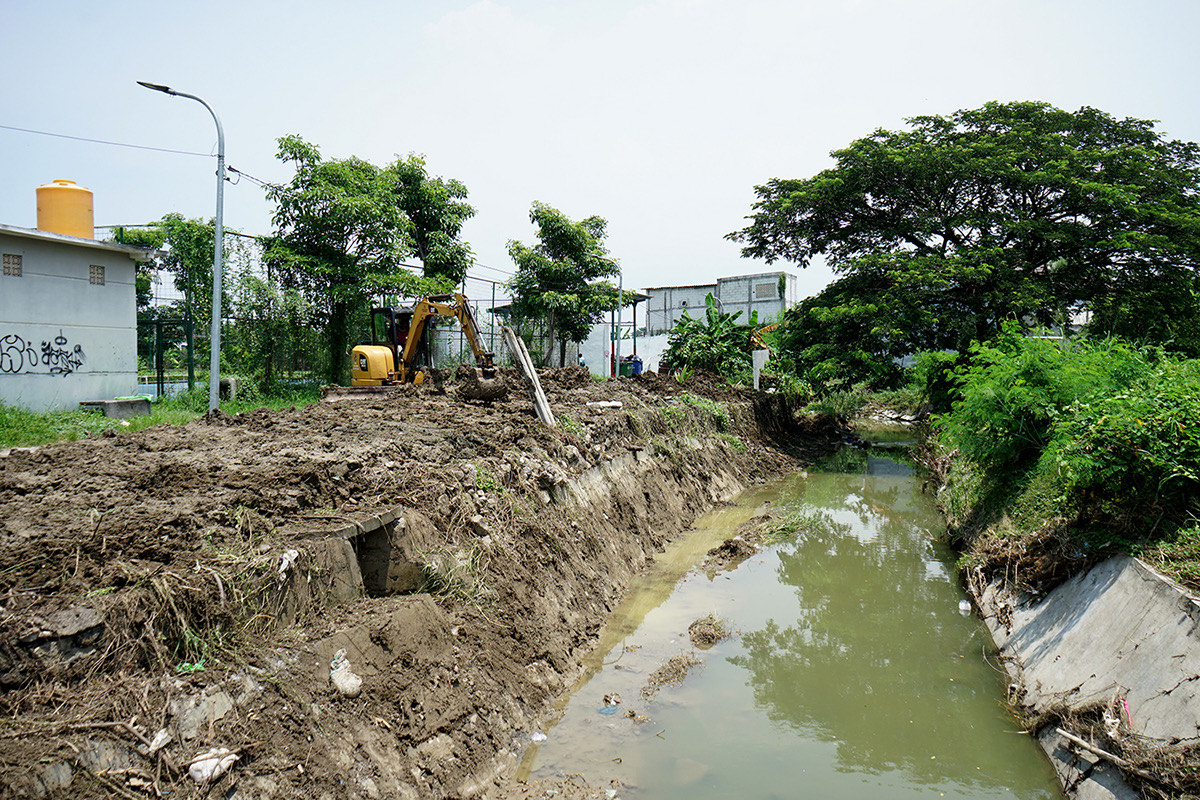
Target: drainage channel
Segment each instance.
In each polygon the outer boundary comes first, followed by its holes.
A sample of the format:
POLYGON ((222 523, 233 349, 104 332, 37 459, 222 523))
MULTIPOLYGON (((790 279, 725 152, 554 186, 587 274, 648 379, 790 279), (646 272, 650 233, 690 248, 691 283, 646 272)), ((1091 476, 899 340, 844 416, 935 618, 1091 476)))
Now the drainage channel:
POLYGON ((843 449, 818 470, 745 492, 734 507, 719 509, 698 521, 694 532, 670 548, 612 616, 582 680, 560 704, 560 717, 544 731, 545 740, 527 750, 518 777, 549 778, 579 775, 596 787, 617 780, 622 798, 927 798, 1059 798, 1060 789, 1048 761, 1003 706, 1005 680, 989 660, 993 647, 980 621, 960 611, 962 595, 953 574, 953 554, 935 540, 943 523, 910 467, 896 457, 878 457, 871 451, 843 449), (805 514, 805 533, 763 549, 734 569, 708 574, 695 568, 706 552, 751 517, 768 510, 805 514), (706 650, 697 649, 686 634, 690 622, 712 613, 736 633, 706 650), (680 683, 645 692, 652 673, 672 657, 685 654, 699 661, 680 683))

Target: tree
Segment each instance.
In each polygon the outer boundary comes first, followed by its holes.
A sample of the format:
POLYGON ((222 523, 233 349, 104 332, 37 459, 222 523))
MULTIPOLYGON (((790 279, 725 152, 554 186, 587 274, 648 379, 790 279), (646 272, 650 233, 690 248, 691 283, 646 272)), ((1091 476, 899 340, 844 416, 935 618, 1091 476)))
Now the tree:
MULTIPOLYGON (((150 269, 171 274, 176 290, 183 294, 182 315, 191 317, 197 323, 197 330, 207 325, 211 317, 212 277, 214 224, 198 219, 186 219, 179 213, 168 213, 156 222, 145 227, 117 229, 114 233, 119 242, 158 249, 163 253, 150 265, 150 269)), ((223 257, 228 258, 229 248, 227 243, 223 257)))
POLYGON ((279 139, 278 159, 295 165, 296 172, 288 185, 268 187, 268 196, 277 204, 273 219, 276 235, 267 245, 265 258, 279 276, 283 288, 296 288, 320 308, 327 335, 325 378, 331 383, 343 383, 349 371, 350 324, 354 315, 368 306, 372 292, 383 288, 402 291, 414 288, 415 278, 402 267, 402 260, 412 249, 409 224, 397 200, 392 174, 356 157, 337 160, 323 160, 317 147, 292 134, 279 139))
POLYGON ((566 341, 581 342, 586 338, 592 326, 601 320, 604 312, 616 309, 619 303, 617 286, 599 279, 620 274, 617 262, 610 257, 603 244, 607 222, 596 215, 575 223, 555 208, 540 202, 533 202, 529 220, 537 226, 538 243, 531 248, 514 239, 508 242, 508 251, 518 269, 509 286, 513 293, 513 313, 520 318, 547 320, 547 354, 552 352, 556 340, 559 346, 558 365, 564 365, 566 341))
POLYGON ((463 224, 475 214, 475 209, 465 201, 467 190, 464 184, 454 179, 432 178, 428 176, 424 158, 411 153, 406 159, 399 159, 387 168, 396 183, 393 191, 399 206, 411 224, 411 233, 415 255, 422 261, 425 276, 446 278, 453 285, 460 284, 473 261, 473 254, 469 245, 458 240, 463 224))
POLYGON ((726 313, 720 311, 713 294, 709 293, 705 298, 705 315, 701 318, 692 318, 686 309, 680 319, 668 335, 668 346, 661 360, 661 367, 666 370, 682 368, 702 369, 730 380, 751 368, 750 332, 757 323, 757 311, 752 312, 749 326, 738 325, 737 321, 743 312, 726 313))
POLYGON ((869 333, 879 349, 891 355, 931 348, 964 349, 970 341, 990 339, 1007 319, 1027 325, 1059 325, 1087 306, 1115 309, 1100 321, 1113 330, 1117 320, 1140 314, 1137 305, 1148 290, 1181 287, 1172 297, 1196 305, 1191 288, 1200 272, 1200 147, 1162 137, 1149 120, 1115 119, 1090 107, 1071 113, 1038 102, 1020 102, 910 119, 908 132, 879 131, 832 154, 836 165, 809 179, 774 179, 757 189, 751 224, 727 237, 744 244, 743 256, 808 263, 813 256, 824 256, 842 278, 791 318, 813 329, 826 324, 833 336, 848 337, 856 327, 869 333), (859 303, 849 314, 837 310, 845 300, 859 303))

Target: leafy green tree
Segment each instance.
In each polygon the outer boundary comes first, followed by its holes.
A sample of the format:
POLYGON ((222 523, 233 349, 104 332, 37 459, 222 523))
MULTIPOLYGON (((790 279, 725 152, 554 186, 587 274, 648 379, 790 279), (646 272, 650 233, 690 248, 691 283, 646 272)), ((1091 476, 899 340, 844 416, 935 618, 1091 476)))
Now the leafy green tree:
POLYGON ((871 341, 866 376, 883 371, 882 360, 923 349, 964 349, 970 341, 990 339, 1007 319, 1027 325, 1060 325, 1083 307, 1104 308, 1096 327, 1104 334, 1137 317, 1146 292, 1166 292, 1163 302, 1181 301, 1197 309, 1193 289, 1200 267, 1200 149, 1196 144, 1167 140, 1147 120, 1117 119, 1091 108, 1069 113, 1038 102, 994 103, 950 115, 913 117, 908 132, 879 131, 834 153, 835 166, 807 179, 774 179, 758 188, 750 224, 727 238, 743 243, 743 256, 794 261, 805 267, 813 257, 823 256, 842 277, 818 300, 790 318, 812 330, 822 328, 832 348, 864 331, 871 341), (858 305, 843 313, 837 306, 848 299, 858 305))
POLYGON ((753 312, 749 327, 736 323, 742 312, 727 313, 720 311, 713 294, 709 293, 705 299, 706 308, 704 318, 692 318, 685 308, 681 318, 668 335, 668 346, 661 360, 661 367, 668 370, 684 368, 701 369, 729 379, 751 368, 750 337, 752 326, 757 325, 757 311, 753 312))
MULTIPOLYGON (((116 229, 115 238, 123 243, 158 249, 163 254, 147 265, 150 269, 171 274, 174 286, 184 297, 179 313, 196 321, 197 332, 211 320, 212 275, 214 224, 197 219, 187 219, 177 213, 168 213, 156 222, 145 227, 116 229)), ((231 254, 228 239, 223 256, 227 260, 231 254)), ((227 307, 227 295, 223 295, 223 307, 227 307)), ((149 285, 145 305, 149 305, 149 285)))
POLYGON ((474 259, 469 244, 458 240, 464 223, 475 215, 475 209, 465 201, 468 193, 466 186, 456 179, 429 178, 424 157, 411 153, 407 158, 399 159, 386 168, 395 181, 393 191, 400 208, 411 223, 411 233, 415 254, 423 263, 425 276, 445 278, 452 285, 460 285, 474 259))
POLYGON ((265 258, 280 277, 281 286, 297 289, 320 310, 320 322, 327 331, 325 377, 330 383, 343 383, 348 375, 351 321, 369 305, 372 292, 382 289, 402 290, 414 288, 416 280, 402 265, 403 258, 412 250, 410 227, 395 193, 396 182, 390 173, 356 157, 337 160, 323 160, 317 147, 292 134, 279 139, 278 159, 295 165, 295 174, 286 186, 268 187, 268 196, 277 204, 273 219, 277 233, 267 244, 265 258))
POLYGON ((547 324, 549 354, 557 341, 559 347, 558 364, 564 365, 566 341, 581 342, 586 338, 592 326, 601 320, 604 312, 616 309, 619 303, 618 290, 611 282, 599 280, 619 274, 617 262, 610 257, 603 243, 606 231, 606 221, 596 215, 575 223, 555 208, 540 202, 533 202, 529 218, 537 227, 538 243, 531 247, 515 240, 509 240, 508 251, 518 269, 509 286, 513 293, 513 313, 522 319, 544 319, 547 324))

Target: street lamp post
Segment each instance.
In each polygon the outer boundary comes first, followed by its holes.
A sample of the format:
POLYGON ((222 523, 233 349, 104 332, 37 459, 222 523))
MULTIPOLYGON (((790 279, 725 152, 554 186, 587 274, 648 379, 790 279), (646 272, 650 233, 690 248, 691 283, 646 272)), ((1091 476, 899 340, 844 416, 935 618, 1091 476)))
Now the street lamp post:
POLYGON ((167 86, 137 81, 143 87, 171 95, 192 99, 200 103, 209 111, 216 125, 218 140, 217 185, 213 267, 210 369, 209 404, 210 413, 218 409, 219 399, 219 375, 221 303, 222 288, 223 224, 223 189, 226 176, 224 135, 222 125, 216 113, 208 103, 194 95, 174 90, 167 86))

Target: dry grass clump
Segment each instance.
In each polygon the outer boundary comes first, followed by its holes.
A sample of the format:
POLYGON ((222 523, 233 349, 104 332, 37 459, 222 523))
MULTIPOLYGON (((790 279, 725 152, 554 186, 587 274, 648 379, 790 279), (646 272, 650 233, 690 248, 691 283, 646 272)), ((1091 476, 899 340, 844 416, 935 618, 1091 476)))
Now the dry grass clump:
POLYGON ((1146 798, 1153 800, 1171 800, 1200 797, 1200 744, 1180 740, 1162 741, 1138 734, 1131 728, 1128 707, 1121 695, 1115 695, 1107 701, 1100 701, 1073 708, 1064 704, 1058 704, 1036 715, 1026 714, 1023 722, 1028 730, 1035 733, 1051 726, 1069 741, 1071 748, 1110 762, 1122 770, 1127 780, 1146 798))

